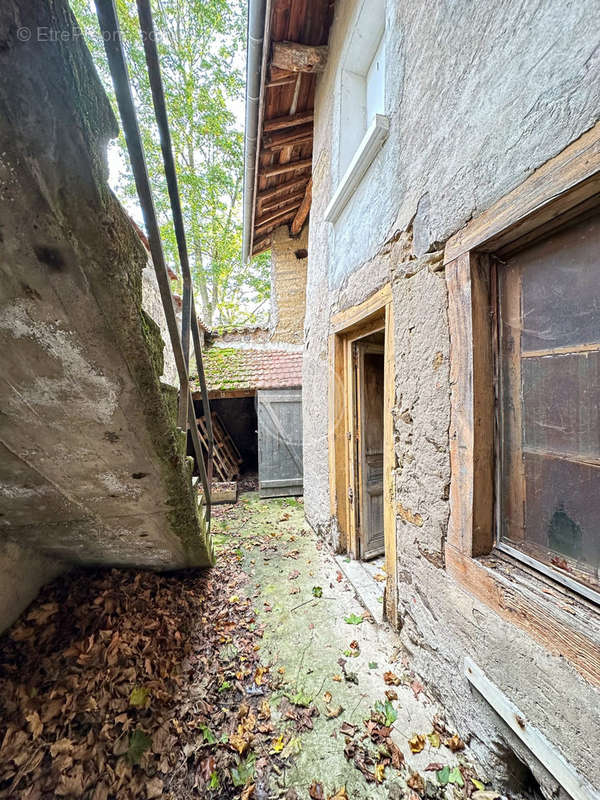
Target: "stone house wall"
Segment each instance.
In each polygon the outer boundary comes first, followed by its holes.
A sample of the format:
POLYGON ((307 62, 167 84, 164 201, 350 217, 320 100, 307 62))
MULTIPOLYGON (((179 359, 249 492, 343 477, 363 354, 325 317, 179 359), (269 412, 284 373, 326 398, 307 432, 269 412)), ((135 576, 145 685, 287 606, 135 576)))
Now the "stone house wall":
POLYGON ((302 345, 305 312, 308 234, 308 226, 306 226, 298 238, 289 238, 288 226, 283 226, 274 233, 271 251, 271 289, 272 293, 271 336, 272 341, 298 345, 302 345))
POLYGON ((396 387, 394 419, 396 503, 423 517, 419 529, 398 515, 396 523, 400 635, 413 661, 446 703, 460 729, 471 733, 474 750, 517 792, 519 761, 529 764, 547 797, 559 791, 553 779, 462 676, 464 655, 469 655, 593 786, 600 787, 600 767, 594 744, 600 725, 600 694, 556 651, 550 652, 465 591, 444 570, 444 549, 449 513, 449 343, 446 283, 438 259, 446 239, 595 124, 600 106, 598 71, 600 35, 592 3, 585 0, 566 6, 550 0, 529 5, 515 2, 473 4, 465 0, 432 4, 424 14, 422 2, 386 0, 386 113, 390 118, 390 135, 336 224, 325 223, 323 215, 337 182, 340 105, 339 74, 346 44, 363 0, 336 3, 328 65, 317 87, 303 379, 304 429, 305 508, 309 522, 336 546, 337 521, 330 518, 328 446, 328 337, 333 313, 360 303, 389 280, 393 290, 396 387))

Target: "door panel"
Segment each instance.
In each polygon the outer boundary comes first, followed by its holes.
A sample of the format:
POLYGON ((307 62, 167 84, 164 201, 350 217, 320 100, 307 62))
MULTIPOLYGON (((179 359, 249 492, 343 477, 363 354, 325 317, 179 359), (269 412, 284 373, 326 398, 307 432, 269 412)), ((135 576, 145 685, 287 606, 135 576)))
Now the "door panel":
POLYGON ((383 421, 384 399, 384 348, 378 345, 359 342, 355 343, 356 353, 357 424, 358 506, 358 521, 361 558, 366 559, 373 558, 384 553, 383 474, 383 421))
POLYGON ((303 490, 302 445, 302 412, 301 389, 282 389, 278 390, 258 390, 257 395, 259 483, 259 493, 261 497, 290 496, 301 495, 303 490))

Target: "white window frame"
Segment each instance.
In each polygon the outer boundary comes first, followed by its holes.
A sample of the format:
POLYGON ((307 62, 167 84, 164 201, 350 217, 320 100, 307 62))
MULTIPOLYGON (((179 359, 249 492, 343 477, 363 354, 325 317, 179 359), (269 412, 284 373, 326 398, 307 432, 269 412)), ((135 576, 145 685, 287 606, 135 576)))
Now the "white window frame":
POLYGON ((352 27, 353 31, 343 58, 339 81, 340 106, 338 156, 337 164, 338 184, 325 212, 325 221, 335 223, 362 180, 367 170, 388 136, 390 119, 383 113, 385 109, 385 32, 385 0, 364 0, 352 27), (370 87, 369 83, 373 76, 374 62, 379 62, 381 72, 379 89, 377 83, 370 87), (375 89, 375 103, 369 102, 370 88, 375 89))

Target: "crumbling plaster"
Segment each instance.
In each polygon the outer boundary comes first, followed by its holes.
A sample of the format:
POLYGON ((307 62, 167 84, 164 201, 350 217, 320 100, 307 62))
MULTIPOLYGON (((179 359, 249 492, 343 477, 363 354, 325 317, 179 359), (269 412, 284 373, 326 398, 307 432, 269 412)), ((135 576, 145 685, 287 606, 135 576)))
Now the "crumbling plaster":
POLYGON ((467 733, 480 757, 511 783, 506 745, 532 768, 548 797, 556 784, 462 677, 462 660, 467 653, 592 784, 600 788, 600 766, 592 745, 600 728, 600 693, 557 653, 552 653, 463 590, 444 571, 444 546, 448 517, 449 340, 445 280, 437 254, 447 237, 593 125, 600 106, 600 85, 597 80, 600 36, 592 2, 565 5, 548 0, 528 6, 518 2, 474 4, 462 0, 432 4, 424 14, 422 4, 387 1, 386 104, 391 123, 389 137, 335 227, 322 219, 335 185, 339 107, 339 66, 361 0, 338 4, 331 34, 328 66, 317 87, 303 385, 304 410, 305 509, 310 523, 337 545, 337 520, 330 518, 328 443, 328 340, 331 314, 360 303, 389 280, 393 287, 396 398, 394 421, 400 635, 419 668, 430 678, 467 733), (419 513, 423 525, 411 524, 406 518, 419 513))

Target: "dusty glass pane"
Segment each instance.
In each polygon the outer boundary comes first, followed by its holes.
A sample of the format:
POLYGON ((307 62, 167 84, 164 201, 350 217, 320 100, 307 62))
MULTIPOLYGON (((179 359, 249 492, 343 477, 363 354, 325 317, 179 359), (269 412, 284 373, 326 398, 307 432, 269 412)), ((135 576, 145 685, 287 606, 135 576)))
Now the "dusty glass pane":
POLYGON ((600 216, 596 216, 556 235, 518 255, 505 264, 498 263, 499 331, 499 537, 531 556, 600 590, 600 278, 597 254, 600 250, 600 216))
POLYGON ((597 217, 564 230, 516 257, 516 263, 528 264, 523 273, 523 328, 522 347, 524 352, 600 342, 600 295, 598 289, 598 250, 600 222, 597 217))

